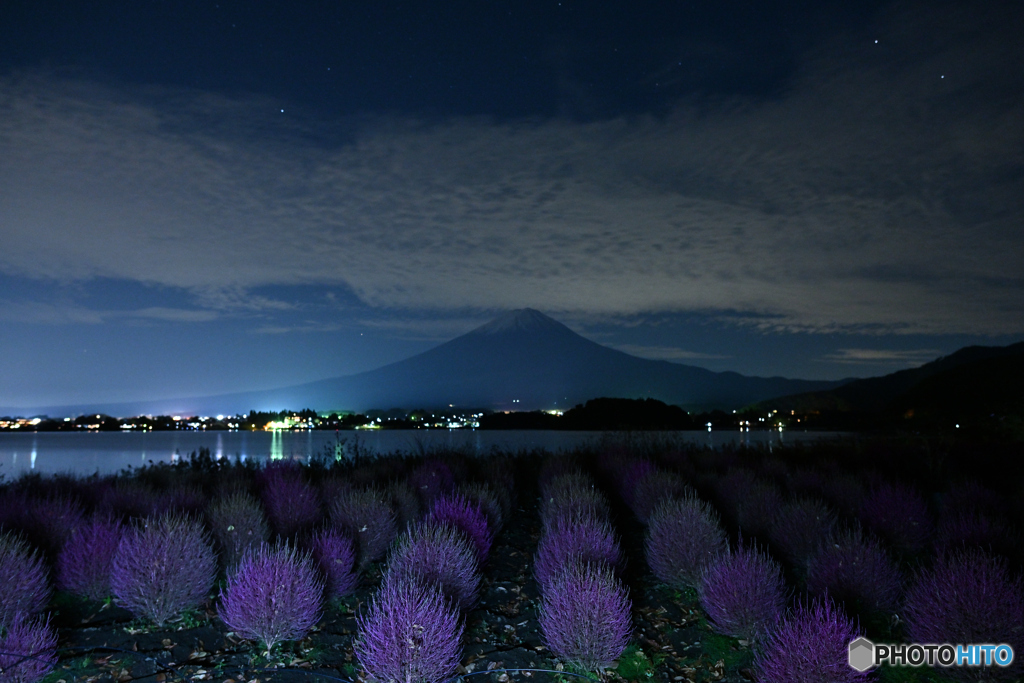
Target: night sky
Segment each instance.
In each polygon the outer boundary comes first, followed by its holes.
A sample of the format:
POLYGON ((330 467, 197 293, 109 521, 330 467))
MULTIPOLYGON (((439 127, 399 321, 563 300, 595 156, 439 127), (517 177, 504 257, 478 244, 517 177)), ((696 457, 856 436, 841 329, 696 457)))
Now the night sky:
POLYGON ((271 388, 367 370, 421 352, 513 308, 535 307, 595 341, 638 355, 750 374, 829 379, 883 374, 925 362, 969 344, 1004 344, 1024 339, 1024 10, 1020 2, 498 2, 66 2, 6 0, 0 4, 0 407, 155 399, 271 388))

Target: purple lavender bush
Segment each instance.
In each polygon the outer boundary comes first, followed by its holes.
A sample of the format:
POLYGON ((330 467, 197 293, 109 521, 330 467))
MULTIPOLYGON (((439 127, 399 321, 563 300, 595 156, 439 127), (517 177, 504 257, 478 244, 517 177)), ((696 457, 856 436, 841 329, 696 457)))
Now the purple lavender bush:
POLYGON ((743 500, 759 481, 757 475, 751 470, 744 467, 730 467, 725 473, 716 480, 714 487, 718 505, 728 516, 740 506, 743 500))
POLYGON ((775 513, 783 504, 784 499, 781 490, 774 482, 758 479, 753 484, 736 503, 733 509, 733 514, 736 524, 743 532, 757 536, 767 537, 771 521, 775 513))
POLYGON ((841 513, 848 516, 857 516, 863 504, 866 494, 864 483, 855 475, 850 473, 838 473, 834 472, 829 476, 825 477, 820 490, 820 495, 836 509, 841 513))
MULTIPOLYGON (((906 636, 911 642, 967 644, 976 643, 1005 643, 1011 645, 1017 653, 1024 652, 1024 638, 1021 627, 1024 622, 1024 586, 1020 577, 1012 574, 1005 559, 990 555, 977 549, 969 549, 941 555, 932 567, 919 572, 908 591, 903 606, 906 636)), ((945 669, 946 673, 962 679, 1015 679, 1021 675, 1022 668, 1018 660, 1005 670, 998 667, 970 667, 945 669)))
POLYGON ((398 480, 390 483, 387 488, 387 493, 390 497, 390 501, 396 517, 397 529, 402 530, 419 521, 421 517, 421 509, 419 499, 414 489, 405 480, 398 480))
POLYGON ((350 534, 356 541, 358 549, 358 566, 363 569, 384 556, 397 534, 397 524, 390 497, 387 493, 376 488, 354 489, 342 493, 330 503, 329 517, 332 524, 350 534))
POLYGON ((901 483, 883 482, 872 487, 861 509, 860 518, 868 528, 878 535, 898 553, 905 555, 913 555, 924 551, 930 543, 933 529, 932 517, 923 498, 915 489, 901 483))
POLYGON ((673 498, 679 498, 696 494, 678 474, 661 470, 653 470, 640 478, 635 484, 632 499, 631 509, 641 523, 646 524, 654 510, 665 500, 673 498))
POLYGON ((755 650, 755 667, 760 673, 759 681, 763 683, 855 683, 869 680, 871 672, 858 672, 850 666, 848 661, 849 643, 862 635, 857 625, 842 612, 828 597, 798 606, 794 612, 768 633, 762 645, 755 650))
POLYGON ((647 459, 635 459, 620 464, 614 470, 615 476, 615 482, 624 501, 630 509, 634 509, 637 484, 646 477, 657 472, 657 467, 647 459))
POLYGON ((803 576, 806 572, 807 563, 833 531, 837 522, 837 517, 822 500, 811 498, 796 498, 784 504, 772 518, 767 534, 772 547, 797 570, 798 575, 803 576))
POLYGON ((436 586, 424 585, 411 578, 399 579, 386 579, 373 599, 367 612, 357 617, 358 635, 355 644, 356 655, 360 664, 372 680, 402 683, 441 683, 454 673, 461 659, 461 642, 463 626, 458 613, 436 586))
POLYGON ((844 605, 847 612, 869 620, 893 614, 898 604, 902 589, 902 575, 896 563, 877 539, 855 529, 837 534, 830 539, 809 562, 807 576, 807 591, 813 595, 823 595, 827 592, 836 602, 844 605))
POLYGON ((353 542, 347 534, 336 529, 326 528, 317 533, 308 541, 312 556, 326 579, 326 594, 331 598, 338 598, 351 594, 359 585, 359 576, 355 568, 356 552, 353 542))
POLYGON ((218 548, 221 565, 228 570, 234 568, 246 552, 269 541, 271 533, 262 507, 256 497, 244 492, 235 492, 218 500, 207 509, 206 518, 218 548))
POLYGON ((279 469, 271 469, 271 473, 265 476, 265 483, 261 497, 271 524, 277 534, 283 538, 293 538, 301 533, 309 530, 320 522, 322 514, 317 490, 302 479, 300 474, 290 469, 279 469))
POLYGON ((216 555, 201 525, 191 519, 174 515, 164 515, 125 530, 112 563, 111 572, 111 586, 114 595, 121 604, 135 615, 161 626, 187 609, 199 606, 206 598, 213 586, 217 569, 216 555))
POLYGON ((291 546, 271 546, 264 544, 242 557, 233 574, 228 575, 226 586, 220 596, 219 616, 226 625, 240 637, 262 644, 268 657, 278 642, 302 639, 320 618, 324 586, 310 556, 298 552, 291 546))
POLYGON ((936 533, 936 547, 941 552, 953 551, 959 548, 976 547, 1012 558, 1019 552, 1021 541, 1020 536, 1016 529, 1000 515, 973 510, 945 513, 940 520, 936 533))
POLYGON ((165 514, 172 513, 199 516, 206 507, 208 500, 199 486, 177 485, 161 491, 154 503, 154 514, 165 514))
POLYGON ((787 593, 781 567, 764 552, 752 547, 740 547, 737 551, 721 554, 705 568, 698 593, 701 603, 709 618, 714 629, 720 633, 750 641, 759 641, 765 632, 776 625, 785 609, 787 593))
POLYGON ((699 587, 704 566, 728 548, 726 536, 721 526, 718 515, 710 505, 694 496, 664 501, 652 514, 648 525, 645 540, 645 552, 648 564, 659 580, 675 588, 699 587))
POLYGON ((408 477, 408 483, 417 493, 424 508, 429 509, 432 505, 435 499, 452 490, 454 483, 454 477, 448 465, 438 460, 428 460, 413 470, 408 477))
POLYGON ((585 670, 599 670, 608 666, 621 655, 629 642, 631 634, 631 605, 627 591, 608 567, 598 564, 577 563, 572 564, 554 578, 544 595, 540 606, 539 621, 544 640, 548 647, 565 662, 585 670))
POLYGON ((55 575, 58 588, 89 599, 99 601, 108 598, 111 594, 111 571, 113 558, 119 545, 123 531, 122 525, 115 519, 105 516, 95 516, 73 530, 70 537, 57 557, 55 575))
POLYGON ((549 481, 542 491, 540 510, 541 519, 545 527, 560 519, 578 520, 591 519, 607 521, 610 515, 607 500, 601 491, 597 490, 589 476, 577 472, 558 476, 549 481))
POLYGON ((15 614, 5 633, 0 639, 0 683, 35 683, 45 677, 54 667, 58 660, 56 653, 57 637, 48 620, 31 619, 21 612, 15 614))
POLYGON ((539 542, 534 564, 534 573, 538 584, 545 590, 559 573, 572 563, 587 563, 602 564, 615 571, 622 568, 623 558, 620 546, 610 525, 606 522, 587 518, 578 521, 560 518, 547 529, 539 542))
POLYGON ((398 540, 390 556, 386 571, 387 580, 413 580, 425 585, 434 585, 457 606, 464 610, 470 609, 476 602, 480 580, 476 555, 472 547, 461 533, 449 525, 430 523, 411 529, 398 540))
POLYGON ((503 519, 508 519, 513 511, 516 495, 516 479, 512 457, 493 454, 478 465, 478 475, 486 484, 500 507, 503 519))
POLYGON ((464 496, 452 493, 440 497, 436 499, 426 519, 427 523, 447 524, 463 534, 473 547, 478 563, 482 564, 486 562, 492 542, 492 535, 486 516, 479 505, 472 503, 464 496))
POLYGON ((107 513, 125 520, 140 518, 150 515, 154 512, 154 504, 158 496, 155 490, 147 484, 133 479, 126 479, 118 477, 108 481, 102 492, 97 508, 100 512, 107 513))
POLYGON ((17 613, 26 617, 40 613, 49 601, 50 591, 46 568, 39 553, 11 532, 2 532, 0 536, 0 630, 9 626, 13 621, 17 613))
POLYGON ((957 482, 943 497, 943 506, 946 512, 961 511, 979 513, 994 516, 1005 515, 1008 511, 1006 501, 1001 495, 976 481, 957 482))
POLYGON ((475 506, 479 507, 486 517, 492 536, 504 525, 505 512, 496 490, 489 484, 485 482, 471 482, 458 487, 457 491, 475 506))
POLYGON ((78 501, 65 496, 34 499, 26 512, 29 523, 26 532, 36 545, 41 548, 45 556, 52 561, 62 549, 73 529, 81 525, 84 519, 84 510, 78 501))

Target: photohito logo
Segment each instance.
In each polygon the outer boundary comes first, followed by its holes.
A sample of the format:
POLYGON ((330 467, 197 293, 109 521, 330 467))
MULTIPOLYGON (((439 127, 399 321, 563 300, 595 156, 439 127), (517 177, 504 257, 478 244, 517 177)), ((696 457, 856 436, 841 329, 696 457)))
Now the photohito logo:
POLYGON ((861 673, 884 663, 893 666, 906 666, 937 665, 945 667, 960 666, 993 666, 1006 667, 1012 664, 1014 657, 1013 647, 1006 644, 973 644, 969 645, 957 644, 876 644, 862 636, 849 644, 848 661, 850 666, 861 673))

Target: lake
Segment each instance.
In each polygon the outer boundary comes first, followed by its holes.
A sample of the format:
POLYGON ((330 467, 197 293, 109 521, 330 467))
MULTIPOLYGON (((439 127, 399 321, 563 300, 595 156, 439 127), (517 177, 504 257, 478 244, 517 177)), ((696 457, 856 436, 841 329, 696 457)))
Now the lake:
MULTIPOLYGON (((460 430, 422 430, 255 432, 226 431, 100 432, 73 433, 61 432, 22 433, 0 432, 0 480, 9 480, 23 473, 34 472, 45 474, 64 472, 80 475, 116 473, 129 467, 138 468, 150 462, 174 462, 201 448, 208 448, 214 458, 267 460, 286 458, 304 460, 320 455, 349 457, 357 450, 362 453, 419 453, 441 448, 458 450, 484 456, 494 450, 511 451, 543 449, 553 453, 600 440, 601 432, 539 431, 460 430)), ((757 431, 720 431, 656 432, 650 434, 716 447, 726 444, 772 445, 836 437, 830 433, 757 431)))

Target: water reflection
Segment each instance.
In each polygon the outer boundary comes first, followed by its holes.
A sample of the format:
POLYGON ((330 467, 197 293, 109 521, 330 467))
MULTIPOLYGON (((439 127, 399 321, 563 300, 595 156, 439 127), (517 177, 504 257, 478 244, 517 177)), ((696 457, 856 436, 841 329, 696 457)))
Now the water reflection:
POLYGON ((279 460, 283 459, 282 438, 282 433, 278 429, 271 432, 272 436, 270 448, 270 460, 279 460))
MULTIPOLYGON (((219 457, 241 461, 292 458, 303 460, 318 457, 340 460, 360 454, 401 452, 416 455, 439 449, 455 449, 482 456, 496 449, 515 452, 542 449, 554 452, 573 449, 600 440, 601 434, 592 432, 444 430, 379 430, 371 432, 286 431, 263 432, 38 433, 0 433, 0 477, 10 479, 23 472, 36 471, 44 473, 68 472, 86 475, 98 472, 105 474, 145 465, 149 462, 178 462, 204 447, 219 457)), ((728 444, 773 448, 777 444, 810 439, 833 438, 837 436, 800 432, 789 432, 701 430, 692 432, 656 433, 634 436, 641 439, 674 439, 715 448, 728 444)))

